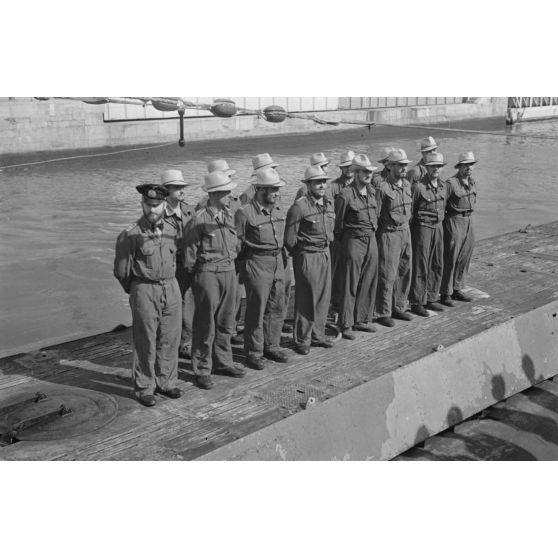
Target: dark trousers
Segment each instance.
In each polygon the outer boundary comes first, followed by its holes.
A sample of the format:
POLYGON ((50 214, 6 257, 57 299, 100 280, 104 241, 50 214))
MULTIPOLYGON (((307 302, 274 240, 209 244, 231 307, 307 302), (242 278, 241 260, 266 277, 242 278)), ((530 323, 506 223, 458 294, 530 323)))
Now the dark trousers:
POLYGON ((193 370, 196 375, 210 375, 213 369, 219 369, 233 364, 232 352, 230 338, 234 331, 235 317, 235 301, 237 286, 237 280, 235 270, 221 272, 199 271, 194 275, 193 288, 195 303, 195 309, 193 321, 192 356, 193 370))
POLYGON ((410 286, 412 249, 410 237, 410 231, 408 227, 393 231, 387 231, 380 228, 377 233, 378 253, 379 263, 375 313, 377 317, 389 317, 394 310, 402 312, 406 310, 407 299, 410 286))
POLYGON ((461 290, 465 287, 465 278, 468 272, 474 248, 474 237, 473 222, 471 216, 446 216, 444 223, 444 265, 441 290, 441 295, 451 295, 454 291, 461 290))
POLYGON ((411 305, 424 305, 428 302, 435 302, 439 299, 443 268, 443 253, 444 247, 442 222, 434 228, 423 226, 419 224, 413 225, 411 232, 412 246, 412 278, 409 298, 411 305))
POLYGON ((293 258, 293 265, 295 280, 295 315, 294 338, 295 343, 300 346, 309 346, 312 341, 323 341, 325 337, 325 328, 329 303, 331 295, 331 270, 329 249, 321 252, 303 252, 295 254, 293 258))
POLYGON ((330 250, 332 274, 331 306, 336 312, 339 308, 340 300, 341 297, 343 277, 346 271, 339 265, 340 261, 340 256, 342 251, 341 242, 336 239, 330 246, 330 250))
POLYGON ((156 284, 133 281, 130 291, 129 301, 132 313, 133 357, 133 371, 134 389, 137 396, 153 395, 156 388, 165 391, 174 387, 177 379, 178 363, 178 350, 180 338, 181 300, 180 292, 177 281, 174 279, 163 284, 156 284))
POLYGON ((192 284, 192 275, 186 271, 181 261, 177 258, 177 266, 176 275, 182 298, 182 328, 180 342, 180 347, 190 347, 192 338, 192 326, 194 310, 194 302, 191 288, 192 284))
POLYGON ((378 250, 375 236, 354 238, 346 232, 339 248, 339 257, 337 275, 339 286, 338 308, 339 312, 338 323, 342 330, 352 327, 356 323, 365 323, 371 320, 375 302, 378 272, 378 250))
POLYGON ((285 269, 281 254, 274 256, 253 256, 246 259, 244 271, 242 275, 246 292, 246 305, 244 339, 244 349, 247 356, 261 357, 264 350, 280 348, 281 334, 283 322, 285 269))
POLYGON ((292 283, 291 258, 283 254, 284 272, 284 301, 282 317, 284 322, 287 317, 288 309, 290 301, 292 283))

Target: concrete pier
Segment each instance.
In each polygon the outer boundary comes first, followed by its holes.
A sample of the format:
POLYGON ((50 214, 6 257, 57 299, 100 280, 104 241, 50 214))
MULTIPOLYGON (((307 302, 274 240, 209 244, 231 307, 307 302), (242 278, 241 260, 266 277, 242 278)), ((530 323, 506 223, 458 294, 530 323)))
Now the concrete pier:
MULTIPOLYGON (((313 348, 309 356, 291 354, 288 364, 269 363, 264 371, 249 371, 245 379, 216 376, 216 388, 207 393, 194 386, 190 362, 181 360, 179 377, 184 396, 177 401, 159 397, 157 407, 147 410, 133 400, 130 377, 131 351, 129 329, 79 340, 0 360, 0 424, 7 419, 2 411, 42 390, 56 399, 70 389, 85 401, 103 395, 105 408, 117 409, 110 421, 94 431, 47 441, 31 438, 0 448, 0 459, 126 460, 223 459, 247 460, 390 459, 431 436, 507 398, 555 375, 558 358, 558 290, 555 283, 558 272, 558 221, 478 242, 468 283, 473 300, 427 318, 416 318, 411 322, 399 322, 395 328, 380 328, 376 334, 357 333, 356 341, 341 340, 331 349, 313 348)), ((282 345, 292 348, 292 341, 285 338, 282 345)), ((235 357, 242 360, 240 348, 235 357)))
MULTIPOLYGON (((88 149, 101 147, 142 145, 178 141, 179 133, 179 118, 165 118, 154 120, 104 121, 105 109, 103 105, 92 105, 77 101, 54 99, 43 101, 17 98, 13 100, 0 99, 0 154, 25 153, 71 149, 88 149)), ((436 123, 473 118, 500 116, 504 119, 508 98, 482 97, 466 103, 438 104, 419 106, 402 106, 386 108, 344 110, 316 112, 317 116, 330 120, 348 119, 376 123, 407 124, 436 123)), ((185 142, 199 140, 316 132, 354 127, 349 125, 325 126, 308 120, 290 119, 278 124, 270 123, 256 116, 245 115, 231 118, 201 117, 185 119, 185 142)))

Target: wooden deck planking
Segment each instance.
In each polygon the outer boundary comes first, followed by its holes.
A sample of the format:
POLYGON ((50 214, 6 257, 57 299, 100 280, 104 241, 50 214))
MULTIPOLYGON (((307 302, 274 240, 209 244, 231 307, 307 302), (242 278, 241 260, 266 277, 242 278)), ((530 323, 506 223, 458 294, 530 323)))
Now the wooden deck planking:
MULTIPOLYGON (((558 298, 556 275, 558 268, 558 222, 530 229, 529 234, 513 233, 486 240, 477 244, 469 282, 477 290, 489 294, 489 298, 477 298, 470 304, 456 303, 457 307, 426 319, 417 317, 410 323, 399 322, 393 329, 379 327, 376 334, 357 333, 356 341, 341 340, 331 349, 313 349, 307 357, 291 353, 288 365, 269 364, 265 371, 250 371, 245 379, 216 376, 216 389, 206 392, 192 385, 191 363, 180 361, 179 380, 186 394, 178 401, 160 399, 156 409, 143 409, 132 398, 130 376, 131 356, 130 331, 126 330, 74 341, 25 355, 17 355, 0 360, 0 403, 23 390, 51 389, 57 384, 101 391, 112 395, 118 401, 119 413, 115 420, 98 431, 63 441, 43 443, 20 442, 0 449, 0 459, 192 459, 277 421, 301 410, 310 396, 325 400, 432 353, 438 345, 448 346, 558 298)), ((286 339, 285 346, 292 346, 292 341, 286 339)))

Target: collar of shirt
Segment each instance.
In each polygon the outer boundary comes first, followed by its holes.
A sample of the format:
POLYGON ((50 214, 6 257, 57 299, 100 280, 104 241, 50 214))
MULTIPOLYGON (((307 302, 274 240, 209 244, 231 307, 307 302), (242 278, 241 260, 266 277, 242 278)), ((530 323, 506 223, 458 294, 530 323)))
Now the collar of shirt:
POLYGON ((329 200, 328 199, 326 195, 322 198, 319 199, 322 201, 318 201, 309 191, 306 196, 306 197, 310 203, 314 206, 323 207, 325 208, 329 200))
POLYGON ((404 182, 402 178, 400 184, 393 182, 391 176, 388 176, 388 178, 387 182, 391 185, 393 189, 396 189, 402 191, 404 186, 404 182))
POLYGON ((169 217, 173 215, 175 215, 177 218, 182 219, 182 213, 180 203, 173 209, 171 208, 169 204, 168 203, 165 212, 166 216, 169 217))
POLYGON ((267 216, 271 215, 272 211, 273 211, 273 207, 269 209, 265 207, 256 200, 254 199, 253 201, 254 205, 259 213, 261 213, 267 216))

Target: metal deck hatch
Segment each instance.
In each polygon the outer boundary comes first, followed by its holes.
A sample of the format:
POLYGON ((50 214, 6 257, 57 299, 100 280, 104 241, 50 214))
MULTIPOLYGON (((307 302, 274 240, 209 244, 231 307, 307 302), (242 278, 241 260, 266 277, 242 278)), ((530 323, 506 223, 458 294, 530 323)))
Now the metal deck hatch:
POLYGON ((21 441, 40 442, 58 440, 84 435, 99 429, 111 422, 117 416, 118 408, 116 401, 110 395, 83 389, 57 387, 56 389, 21 393, 4 402, 0 409, 0 446, 10 445, 21 441))

